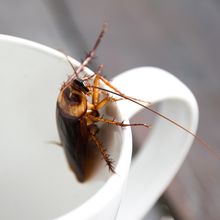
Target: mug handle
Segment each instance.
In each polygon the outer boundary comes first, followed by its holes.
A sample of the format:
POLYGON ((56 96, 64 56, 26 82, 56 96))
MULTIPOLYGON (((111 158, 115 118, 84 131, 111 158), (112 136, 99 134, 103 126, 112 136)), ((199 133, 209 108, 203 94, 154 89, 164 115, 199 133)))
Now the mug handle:
MULTIPOLYGON (((128 182, 117 218, 117 220, 131 219, 136 220, 142 219, 166 188, 182 164, 189 150, 194 138, 189 134, 177 126, 158 116, 150 131, 147 139, 144 143, 140 151, 132 161, 132 163, 128 178, 128 182)), ((159 112, 173 120, 192 132, 196 133, 198 122, 198 106, 194 96, 190 90, 178 79, 169 73, 161 69, 153 67, 139 67, 123 73, 114 78, 113 83, 123 93, 129 96, 148 101, 153 104, 160 103, 160 108, 159 112)), ((129 119, 140 111, 143 107, 126 100, 124 100, 117 103, 122 116, 129 119)))

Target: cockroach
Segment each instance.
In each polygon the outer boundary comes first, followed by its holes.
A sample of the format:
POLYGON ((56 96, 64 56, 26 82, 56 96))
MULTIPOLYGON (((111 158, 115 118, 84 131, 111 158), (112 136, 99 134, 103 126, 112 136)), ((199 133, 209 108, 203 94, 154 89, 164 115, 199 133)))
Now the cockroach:
POLYGON ((57 100, 56 111, 57 126, 62 145, 63 145, 77 178, 80 182, 84 182, 86 177, 86 168, 85 164, 88 157, 88 143, 91 142, 95 145, 105 161, 111 173, 115 173, 113 161, 103 144, 97 136, 99 129, 97 125, 98 122, 103 122, 105 123, 123 127, 128 126, 143 126, 149 128, 150 125, 142 123, 126 124, 126 123, 108 119, 100 116, 100 110, 106 106, 110 102, 115 102, 124 99, 128 100, 137 104, 159 116, 170 122, 193 136, 200 143, 211 151, 212 151, 208 144, 199 137, 179 124, 151 108, 146 105, 146 102, 126 95, 113 86, 108 80, 101 75, 102 65, 100 65, 96 73, 90 76, 80 76, 80 74, 88 65, 95 55, 96 50, 102 39, 106 30, 106 25, 104 25, 91 51, 87 54, 85 58, 77 68, 74 67, 66 54, 67 59, 73 70, 73 73, 61 87, 57 100), (100 86, 100 82, 102 82, 108 89, 100 86), (113 97, 113 95, 118 96, 118 99, 113 97))

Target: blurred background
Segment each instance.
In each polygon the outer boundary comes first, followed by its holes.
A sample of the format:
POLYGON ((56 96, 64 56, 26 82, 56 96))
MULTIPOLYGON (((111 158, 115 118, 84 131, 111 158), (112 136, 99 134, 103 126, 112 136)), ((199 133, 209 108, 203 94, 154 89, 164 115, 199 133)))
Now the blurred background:
MULTIPOLYGON (((82 0, 0 0, 0 33, 12 35, 39 42, 54 48, 59 49, 79 60, 83 58, 85 54, 91 47, 103 23, 107 21, 109 25, 109 30, 98 50, 96 62, 105 64, 104 75, 110 79, 118 73, 134 67, 147 65, 160 67, 172 73, 182 80, 193 92, 197 98, 200 109, 200 121, 198 133, 220 154, 219 142, 220 104, 220 1, 214 0, 133 0, 92 0, 88 1, 82 0)), ((220 220, 220 161, 200 145, 195 143, 179 172, 157 203, 146 216, 144 220, 165 220, 169 219, 188 220, 220 220)))

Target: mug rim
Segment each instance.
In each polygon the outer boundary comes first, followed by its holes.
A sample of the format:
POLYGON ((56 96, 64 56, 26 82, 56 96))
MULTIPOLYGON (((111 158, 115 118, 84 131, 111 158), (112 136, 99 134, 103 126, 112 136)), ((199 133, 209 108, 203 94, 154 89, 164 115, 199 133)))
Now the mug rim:
MULTIPOLYGON (((80 219, 86 219, 90 218, 94 216, 108 205, 111 201, 113 197, 121 194, 122 189, 123 185, 126 180, 129 170, 131 161, 132 149, 132 138, 131 131, 130 127, 126 127, 120 132, 122 135, 122 140, 121 151, 115 168, 118 172, 114 175, 111 175, 104 184, 104 185, 97 190, 89 199, 85 201, 77 207, 60 216, 56 217, 57 220, 61 220, 68 219, 68 217, 80 219), (105 198, 105 200, 102 199, 105 198)), ((42 52, 52 57, 64 60, 66 59, 65 55, 61 52, 57 50, 39 43, 29 40, 22 38, 4 34, 0 34, 0 41, 8 43, 8 42, 21 45, 30 49, 37 50, 42 52)), ((80 62, 71 57, 69 57, 74 66, 80 65, 80 62)), ((84 70, 89 75, 93 74, 92 70, 86 67, 84 70)), ((120 110, 116 102, 116 107, 120 114, 120 110)), ((124 119, 125 123, 128 123, 128 119, 124 119)))

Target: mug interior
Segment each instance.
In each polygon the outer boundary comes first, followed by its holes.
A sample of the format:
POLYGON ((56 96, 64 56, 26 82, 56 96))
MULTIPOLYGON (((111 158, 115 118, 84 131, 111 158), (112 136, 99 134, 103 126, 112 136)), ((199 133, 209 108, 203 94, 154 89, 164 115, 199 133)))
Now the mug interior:
MULTIPOLYGON (((56 102, 60 86, 67 76, 73 72, 64 55, 56 51, 35 43, 11 37, 0 36, 0 58, 1 62, 0 69, 0 101, 1 99, 0 130, 1 135, 0 142, 0 204, 1 208, 0 219, 30 219, 34 220, 45 219, 53 219, 58 217, 75 209, 91 198, 114 176, 109 171, 103 160, 98 156, 101 162, 97 166, 97 171, 93 173, 92 177, 84 183, 79 183, 69 166, 63 148, 53 143, 59 142, 55 118, 56 102)), ((100 133, 109 152, 115 162, 116 170, 121 178, 124 176, 118 166, 121 156, 124 135, 121 128, 109 126, 103 126, 100 133)), ((116 106, 108 106, 105 113, 122 120, 116 106)), ((129 160, 126 166, 129 167, 129 160)), ((78 64, 75 60, 74 65, 78 64)))

